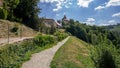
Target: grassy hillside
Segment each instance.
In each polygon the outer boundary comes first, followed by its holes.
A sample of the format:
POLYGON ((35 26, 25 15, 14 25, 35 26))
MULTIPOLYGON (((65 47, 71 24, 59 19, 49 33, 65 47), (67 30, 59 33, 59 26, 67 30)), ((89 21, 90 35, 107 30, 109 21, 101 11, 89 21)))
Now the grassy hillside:
POLYGON ((94 50, 94 47, 90 45, 89 45, 86 43, 82 41, 75 37, 71 37, 57 52, 54 57, 53 61, 51 63, 51 68, 94 68, 94 63, 91 59, 91 55, 90 52, 93 48, 94 50))
MULTIPOLYGON (((20 34, 21 28, 21 24, 17 22, 13 22, 6 20, 0 20, 0 38, 6 38, 8 35, 8 23, 9 25, 9 31, 10 37, 19 37, 21 33, 20 34)), ((32 36, 36 34, 36 33, 37 32, 32 29, 22 24, 22 36, 29 37, 27 36, 32 36)))

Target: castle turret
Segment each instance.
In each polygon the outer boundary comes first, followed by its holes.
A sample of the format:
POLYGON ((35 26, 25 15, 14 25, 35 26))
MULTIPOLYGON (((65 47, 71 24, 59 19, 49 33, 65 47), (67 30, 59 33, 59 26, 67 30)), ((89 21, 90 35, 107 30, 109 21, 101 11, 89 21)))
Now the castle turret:
POLYGON ((63 16, 62 20, 67 20, 67 18, 65 14, 64 17, 63 16))
POLYGON ((67 18, 65 14, 63 18, 62 17, 62 22, 64 22, 64 24, 69 24, 69 20, 67 18))

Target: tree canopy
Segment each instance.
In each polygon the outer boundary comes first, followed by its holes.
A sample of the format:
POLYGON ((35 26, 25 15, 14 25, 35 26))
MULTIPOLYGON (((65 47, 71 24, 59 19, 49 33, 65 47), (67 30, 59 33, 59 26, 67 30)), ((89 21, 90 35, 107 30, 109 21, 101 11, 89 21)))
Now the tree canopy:
POLYGON ((13 21, 18 21, 23 23, 24 24, 33 28, 35 28, 38 18, 38 14, 40 11, 40 7, 39 9, 38 4, 39 0, 4 0, 3 3, 3 7, 4 8, 0 9, 0 16, 4 16, 0 18, 3 19, 5 19, 13 21))

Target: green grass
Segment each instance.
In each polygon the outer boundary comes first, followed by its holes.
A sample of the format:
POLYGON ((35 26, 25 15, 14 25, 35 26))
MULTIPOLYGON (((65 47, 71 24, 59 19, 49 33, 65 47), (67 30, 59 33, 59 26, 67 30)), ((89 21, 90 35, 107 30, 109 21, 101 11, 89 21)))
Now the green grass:
POLYGON ((90 45, 89 45, 86 43, 82 41, 75 37, 70 37, 70 39, 57 51, 51 63, 51 68, 95 68, 94 63, 91 58, 91 56, 90 52, 94 47, 90 45))

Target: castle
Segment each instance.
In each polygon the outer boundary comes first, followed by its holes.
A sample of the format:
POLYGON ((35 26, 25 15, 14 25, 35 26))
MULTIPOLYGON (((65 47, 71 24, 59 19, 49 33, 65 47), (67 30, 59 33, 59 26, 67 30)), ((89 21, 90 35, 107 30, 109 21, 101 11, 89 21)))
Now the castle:
POLYGON ((62 17, 62 22, 64 22, 64 24, 69 24, 69 20, 67 18, 65 14, 63 18, 62 17))
POLYGON ((67 18, 65 14, 64 17, 60 20, 56 21, 53 19, 45 18, 43 21, 44 24, 48 27, 53 27, 51 26, 58 27, 59 28, 63 26, 63 22, 62 24, 63 21, 65 25, 69 24, 69 20, 67 18))

